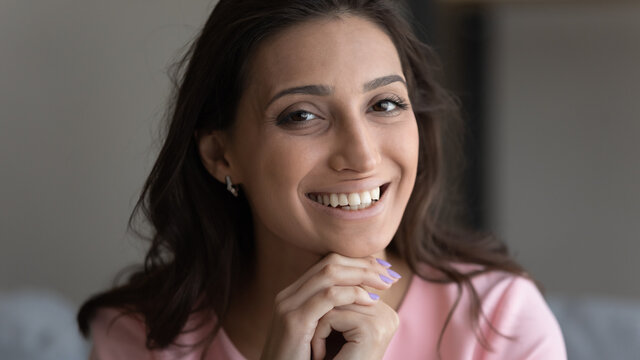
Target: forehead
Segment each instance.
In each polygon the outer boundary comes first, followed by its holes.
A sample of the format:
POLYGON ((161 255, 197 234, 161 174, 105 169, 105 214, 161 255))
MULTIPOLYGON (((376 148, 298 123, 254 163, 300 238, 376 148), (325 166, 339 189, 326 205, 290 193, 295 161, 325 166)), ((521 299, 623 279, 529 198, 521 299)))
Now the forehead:
POLYGON ((324 84, 338 88, 352 86, 361 89, 362 84, 374 78, 391 74, 402 75, 402 67, 395 46, 387 34, 375 24, 365 19, 354 16, 345 16, 313 20, 290 27, 269 38, 258 47, 250 68, 248 87, 263 92, 270 93, 284 87, 314 84, 324 84))

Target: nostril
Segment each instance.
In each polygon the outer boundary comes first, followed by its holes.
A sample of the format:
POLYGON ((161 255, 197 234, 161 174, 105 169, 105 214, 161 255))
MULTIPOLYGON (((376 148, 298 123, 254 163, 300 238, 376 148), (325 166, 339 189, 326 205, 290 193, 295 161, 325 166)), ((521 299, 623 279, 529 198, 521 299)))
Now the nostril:
POLYGON ((359 173, 369 173, 374 171, 382 162, 382 158, 376 143, 370 140, 367 135, 359 134, 355 134, 338 143, 329 161, 330 167, 337 171, 349 170, 359 173))

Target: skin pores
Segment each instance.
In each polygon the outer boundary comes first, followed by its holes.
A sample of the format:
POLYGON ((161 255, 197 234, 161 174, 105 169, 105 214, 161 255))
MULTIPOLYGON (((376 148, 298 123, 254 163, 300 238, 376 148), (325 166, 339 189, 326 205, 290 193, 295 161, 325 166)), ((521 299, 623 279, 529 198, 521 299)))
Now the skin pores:
POLYGON ((397 229, 414 185, 418 158, 418 133, 416 121, 410 105, 400 60, 391 39, 375 24, 355 16, 315 20, 291 27, 262 42, 251 61, 247 87, 239 102, 234 127, 224 137, 225 158, 234 182, 239 184, 249 200, 253 214, 258 248, 287 252, 291 249, 320 256, 332 252, 352 257, 363 257, 384 251, 397 229), (370 190, 384 185, 380 201, 369 208, 351 213, 322 205, 309 198, 309 194, 348 194, 370 190))

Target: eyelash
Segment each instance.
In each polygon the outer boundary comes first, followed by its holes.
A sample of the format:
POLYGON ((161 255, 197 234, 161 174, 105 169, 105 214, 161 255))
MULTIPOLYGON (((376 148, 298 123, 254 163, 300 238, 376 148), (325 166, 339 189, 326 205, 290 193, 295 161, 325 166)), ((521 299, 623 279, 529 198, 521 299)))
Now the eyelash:
POLYGON ((393 95, 384 98, 374 104, 375 105, 384 102, 390 102, 397 106, 399 108, 403 110, 409 109, 408 108, 408 104, 401 98, 397 96, 393 95))
MULTIPOLYGON (((311 112, 304 110, 295 110, 297 111, 290 112, 284 115, 279 116, 276 120, 276 125, 280 126, 290 124, 300 124, 306 121, 296 121, 292 120, 292 116, 299 114, 303 114, 307 113, 317 117, 316 115, 311 112)), ((376 102, 372 107, 381 103, 386 102, 390 102, 394 104, 398 108, 402 110, 408 109, 408 104, 401 98, 397 96, 393 95, 384 98, 376 102)))

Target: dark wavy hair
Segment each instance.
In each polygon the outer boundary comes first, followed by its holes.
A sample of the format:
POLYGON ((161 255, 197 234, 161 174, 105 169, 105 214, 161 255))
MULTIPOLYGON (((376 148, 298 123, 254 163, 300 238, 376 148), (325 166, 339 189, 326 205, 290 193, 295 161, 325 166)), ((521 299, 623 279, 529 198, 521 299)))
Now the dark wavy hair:
MULTIPOLYGON (((248 67, 256 48, 267 38, 297 24, 317 18, 355 16, 369 20, 387 33, 394 43, 401 61, 419 131, 419 163, 415 186, 398 230, 387 249, 407 261, 413 271, 428 281, 457 284, 458 297, 440 334, 438 345, 465 288, 472 294, 471 312, 476 336, 483 346, 491 348, 477 325, 482 314, 480 299, 471 282, 472 277, 486 271, 499 270, 526 276, 523 270, 509 255, 505 244, 492 236, 462 229, 450 217, 452 198, 446 197, 451 165, 460 163, 460 157, 444 156, 445 150, 460 146, 460 140, 446 135, 462 129, 457 102, 434 80, 440 69, 438 60, 431 48, 419 41, 414 34, 401 4, 391 0, 220 0, 201 31, 177 66, 174 76, 175 91, 168 113, 168 126, 163 145, 129 220, 129 227, 145 238, 134 226, 140 214, 151 225, 150 246, 143 264, 131 271, 125 282, 89 298, 80 308, 76 319, 84 337, 89 337, 90 322, 99 309, 109 307, 122 309, 122 315, 133 314, 141 315, 147 326, 147 349, 165 348, 173 343, 185 326, 190 315, 202 311, 224 320, 235 284, 243 284, 238 278, 250 276, 254 253, 252 212, 245 197, 235 198, 205 170, 199 155, 194 133, 228 129, 234 121, 237 104, 247 83, 248 67), (454 263, 469 263, 482 265, 475 272, 461 272, 454 263), (426 274, 420 264, 426 264, 438 270, 439 276, 426 274)), ((222 321, 218 321, 209 335, 198 344, 212 341, 222 321)))

